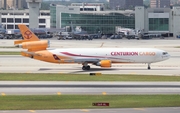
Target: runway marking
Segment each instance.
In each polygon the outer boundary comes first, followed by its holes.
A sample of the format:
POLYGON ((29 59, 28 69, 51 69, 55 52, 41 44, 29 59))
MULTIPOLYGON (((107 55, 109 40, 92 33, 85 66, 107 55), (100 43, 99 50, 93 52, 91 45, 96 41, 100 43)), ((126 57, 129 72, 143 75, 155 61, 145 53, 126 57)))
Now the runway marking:
POLYGON ((84 112, 89 112, 89 110, 85 109, 80 110, 84 112))
POLYGON ((59 93, 58 91, 57 95, 61 95, 60 91, 59 93))
POLYGON ((102 92, 102 95, 106 95, 107 93, 106 92, 102 92))
POLYGON ((31 71, 27 71, 26 73, 31 73, 31 71))
POLYGON ((134 110, 145 111, 145 109, 143 108, 133 108, 134 110))
POLYGON ((2 96, 6 96, 6 94, 5 93, 1 93, 2 96))
POLYGON ((103 75, 99 72, 100 73, 96 73, 95 72, 96 76, 100 76, 103 75))
POLYGON ((30 110, 28 111, 34 113, 36 111, 32 110, 30 110))

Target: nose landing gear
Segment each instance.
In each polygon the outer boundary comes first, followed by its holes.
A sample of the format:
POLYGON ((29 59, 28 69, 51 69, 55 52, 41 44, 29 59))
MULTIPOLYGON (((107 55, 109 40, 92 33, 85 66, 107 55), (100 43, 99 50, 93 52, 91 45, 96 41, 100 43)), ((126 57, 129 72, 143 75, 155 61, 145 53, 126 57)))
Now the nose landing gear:
POLYGON ((151 69, 150 64, 149 62, 148 66, 148 70, 150 70, 151 69))

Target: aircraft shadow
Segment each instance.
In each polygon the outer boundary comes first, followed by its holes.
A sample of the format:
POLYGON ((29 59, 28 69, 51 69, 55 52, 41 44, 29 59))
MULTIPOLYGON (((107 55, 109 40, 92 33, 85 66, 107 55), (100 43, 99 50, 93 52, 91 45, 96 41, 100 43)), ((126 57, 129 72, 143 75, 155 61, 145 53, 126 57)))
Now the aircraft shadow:
POLYGON ((72 73, 76 74, 74 73, 80 73, 89 72, 89 73, 93 72, 97 72, 110 71, 122 71, 120 70, 124 71, 128 71, 126 72, 134 70, 135 71, 146 71, 147 70, 147 72, 150 71, 159 71, 163 70, 161 71, 166 70, 176 70, 178 69, 167 68, 169 69, 165 68, 160 68, 162 69, 156 68, 152 68, 151 70, 145 69, 147 68, 92 68, 89 70, 80 70, 82 69, 78 67, 76 68, 62 68, 64 69, 58 68, 41 68, 37 71, 66 71, 66 70, 70 72, 68 73, 74 74, 72 73))
MULTIPOLYGON (((58 68, 40 68, 39 71, 43 71, 54 70, 60 70, 58 71, 62 70, 60 71, 65 70, 70 70, 68 71, 73 70, 81 70, 81 68, 75 69, 77 68, 71 69, 73 68, 69 69, 71 68, 62 68, 64 69, 58 68)), ((84 70, 86 71, 82 70, 82 72, 93 71, 101 71, 105 70, 103 71, 110 70, 118 70, 120 69, 112 68, 92 68, 89 70, 84 70)))
MULTIPOLYGON (((59 71, 66 70, 71 70, 69 69, 71 68, 62 68, 64 69, 58 68, 41 68, 37 71, 46 71, 55 70, 59 71)), ((71 69, 72 70, 77 70, 75 69, 71 69)))
POLYGON ((91 73, 92 72, 98 72, 107 71, 111 71, 120 70, 116 68, 92 68, 89 70, 82 70, 78 71, 70 72, 70 74, 80 73, 87 72, 91 73))

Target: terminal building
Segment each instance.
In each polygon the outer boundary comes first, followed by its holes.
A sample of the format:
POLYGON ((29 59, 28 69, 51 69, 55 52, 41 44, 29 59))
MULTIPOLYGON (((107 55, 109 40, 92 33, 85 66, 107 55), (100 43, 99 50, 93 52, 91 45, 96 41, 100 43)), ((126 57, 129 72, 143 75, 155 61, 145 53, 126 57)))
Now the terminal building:
POLYGON ((137 6, 136 5, 135 10, 98 10, 91 11, 87 10, 81 10, 82 7, 87 9, 91 7, 87 6, 70 6, 54 5, 54 4, 50 6, 50 10, 51 22, 50 24, 51 28, 66 28, 71 26, 72 23, 73 27, 79 26, 84 30, 88 31, 88 33, 96 33, 100 32, 104 34, 112 34, 116 33, 116 28, 119 27, 126 28, 130 28, 143 31, 143 33, 152 33, 165 34, 168 36, 176 35, 180 34, 180 7, 166 8, 146 8, 142 6, 137 6))
POLYGON ((73 27, 79 26, 84 30, 89 32, 87 33, 95 33, 100 32, 104 34, 113 33, 115 32, 115 28, 118 26, 120 26, 128 28, 135 28, 135 18, 134 11, 104 11, 103 8, 99 8, 102 6, 97 6, 96 5, 97 9, 93 11, 89 10, 93 7, 91 6, 84 6, 80 7, 81 6, 69 6, 55 5, 51 5, 50 9, 51 23, 51 28, 66 28, 71 26, 72 23, 73 27), (85 9, 80 9, 83 7, 83 8, 85 9))
MULTIPOLYGON (((28 26, 29 26, 29 10, 0 10, 0 15, 1 19, 0 20, 0 24, 3 24, 4 28, 7 29, 18 29, 18 24, 24 24, 28 26)), ((39 23, 38 27, 41 28, 50 28, 50 11, 45 10, 41 10, 39 14, 38 20, 39 18, 39 23)))
POLYGON ((177 36, 175 35, 180 35, 180 7, 173 7, 172 9, 168 8, 147 8, 147 9, 141 6, 135 8, 135 29, 140 29, 144 31, 146 33, 153 33, 166 34, 172 36, 172 35, 177 36))

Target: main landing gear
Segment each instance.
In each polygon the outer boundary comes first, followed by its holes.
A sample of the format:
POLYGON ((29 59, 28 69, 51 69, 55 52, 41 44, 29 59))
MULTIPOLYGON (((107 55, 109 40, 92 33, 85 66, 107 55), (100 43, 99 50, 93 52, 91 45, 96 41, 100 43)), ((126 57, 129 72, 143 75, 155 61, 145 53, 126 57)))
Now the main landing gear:
POLYGON ((148 70, 152 69, 151 68, 149 63, 148 66, 148 70))
POLYGON ((87 66, 83 66, 82 69, 83 70, 90 70, 90 66, 88 64, 87 66))
POLYGON ((86 63, 81 64, 83 65, 82 68, 82 70, 90 70, 90 66, 86 63))

